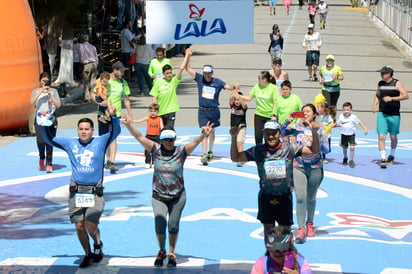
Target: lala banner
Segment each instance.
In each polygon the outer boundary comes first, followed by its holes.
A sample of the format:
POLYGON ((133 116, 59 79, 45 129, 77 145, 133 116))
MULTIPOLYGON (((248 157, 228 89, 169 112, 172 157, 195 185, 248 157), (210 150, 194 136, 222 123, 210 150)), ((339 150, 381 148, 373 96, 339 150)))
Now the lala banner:
POLYGON ((174 1, 148 0, 146 4, 147 13, 146 24, 147 43, 154 44, 230 44, 253 43, 253 38, 254 6, 252 0, 205 1, 174 1))

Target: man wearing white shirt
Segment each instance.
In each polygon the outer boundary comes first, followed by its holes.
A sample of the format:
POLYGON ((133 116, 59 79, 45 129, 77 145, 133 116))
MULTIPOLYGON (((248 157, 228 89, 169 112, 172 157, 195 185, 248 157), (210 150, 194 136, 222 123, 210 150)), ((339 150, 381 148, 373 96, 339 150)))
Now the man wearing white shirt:
POLYGON ((320 48, 322 44, 320 33, 314 30, 314 24, 309 24, 307 28, 308 28, 308 32, 305 36, 302 45, 306 50, 306 65, 308 69, 309 79, 309 81, 316 81, 318 80, 317 73, 317 68, 319 65, 320 48), (313 75, 312 77, 312 73, 313 71, 313 75))

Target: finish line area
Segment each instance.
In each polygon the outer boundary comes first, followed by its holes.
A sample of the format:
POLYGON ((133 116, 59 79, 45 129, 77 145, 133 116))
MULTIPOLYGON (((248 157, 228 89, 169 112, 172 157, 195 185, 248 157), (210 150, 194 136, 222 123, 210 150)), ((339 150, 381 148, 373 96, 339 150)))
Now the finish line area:
MULTIPOLYGON (((118 140, 116 164, 120 169, 115 175, 106 170, 104 182, 106 204, 100 227, 105 256, 101 262, 84 270, 78 269, 78 265, 84 254, 78 241, 74 225, 70 223, 67 213, 68 184, 71 172, 70 164, 65 152, 55 148, 53 156, 54 173, 48 174, 37 169, 38 153, 34 137, 27 137, 0 148, 2 172, 0 176, 0 273, 29 270, 33 273, 82 273, 159 273, 167 269, 154 269, 153 264, 158 250, 154 229, 153 211, 151 205, 151 185, 153 169, 145 169, 143 147, 123 128, 118 140)), ((328 157, 329 163, 324 166, 325 176, 318 192, 317 206, 315 219, 316 237, 307 239, 305 244, 296 244, 297 250, 306 257, 315 273, 412 273, 412 212, 412 190, 410 182, 412 175, 412 132, 401 132, 394 163, 386 169, 380 169, 376 133, 372 131, 365 137, 361 131, 357 132, 357 143, 354 168, 342 165, 342 150, 339 146, 339 133, 336 129, 332 137, 332 152, 328 157)), ((255 164, 251 162, 240 168, 229 159, 230 145, 229 127, 221 127, 216 130, 214 160, 204 167, 200 162, 201 144, 186 160, 184 171, 187 200, 180 224, 180 231, 176 249, 177 263, 176 273, 250 273, 253 264, 264 252, 262 224, 256 219, 257 209, 258 177, 255 164)), ((178 127, 176 145, 185 144, 199 134, 199 129, 194 127, 178 127)), ((64 137, 76 137, 76 129, 61 129, 56 135, 64 137)), ((254 146, 253 128, 249 127, 245 147, 254 146)))

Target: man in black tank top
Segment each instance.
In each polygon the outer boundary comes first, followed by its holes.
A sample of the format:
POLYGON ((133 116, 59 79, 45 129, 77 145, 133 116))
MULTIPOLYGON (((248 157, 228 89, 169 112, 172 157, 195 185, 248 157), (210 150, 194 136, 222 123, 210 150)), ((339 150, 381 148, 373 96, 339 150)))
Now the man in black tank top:
POLYGON ((378 145, 381 159, 380 164, 380 168, 386 168, 387 164, 391 164, 394 160, 395 152, 397 145, 397 135, 399 134, 400 124, 400 101, 409 99, 407 91, 403 85, 399 80, 393 78, 393 69, 387 65, 377 71, 380 72, 382 80, 379 81, 377 91, 374 97, 372 108, 372 112, 374 113, 378 111, 377 123, 378 145), (385 146, 386 136, 389 133, 391 140, 391 148, 390 155, 386 158, 385 146))

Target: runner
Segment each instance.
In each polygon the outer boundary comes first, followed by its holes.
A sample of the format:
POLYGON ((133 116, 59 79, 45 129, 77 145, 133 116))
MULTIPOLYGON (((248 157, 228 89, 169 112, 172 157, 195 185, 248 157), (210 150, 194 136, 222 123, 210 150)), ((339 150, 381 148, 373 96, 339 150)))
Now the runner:
POLYGON ((52 131, 47 127, 41 127, 42 133, 47 143, 65 151, 70 159, 72 170, 70 186, 69 205, 69 214, 71 222, 75 224, 78 238, 85 252, 85 256, 79 266, 80 268, 84 268, 101 261, 103 257, 103 243, 100 236, 100 231, 98 226, 100 218, 103 212, 105 202, 103 194, 103 177, 105 156, 105 152, 110 143, 120 134, 120 126, 115 107, 109 105, 107 114, 111 116, 113 125, 110 132, 98 137, 93 137, 94 127, 93 121, 88 118, 83 118, 78 121, 78 138, 72 138, 54 137, 52 131), (89 240, 90 236, 94 242, 94 250, 92 254, 89 240))

